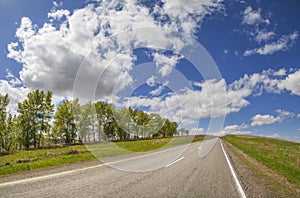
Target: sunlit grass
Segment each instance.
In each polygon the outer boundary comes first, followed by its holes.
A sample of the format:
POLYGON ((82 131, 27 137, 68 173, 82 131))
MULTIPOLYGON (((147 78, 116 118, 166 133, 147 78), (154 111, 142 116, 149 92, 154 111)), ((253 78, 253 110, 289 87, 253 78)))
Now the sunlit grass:
POLYGON ((227 141, 247 154, 258 161, 277 173, 287 178, 288 181, 295 184, 300 185, 300 143, 286 141, 282 140, 260 137, 240 135, 229 135, 222 138, 227 141))
POLYGON ((20 173, 24 173, 30 171, 40 170, 47 169, 69 165, 74 163, 78 163, 86 161, 90 161, 98 159, 105 157, 120 155, 132 152, 144 152, 154 150, 161 148, 185 144, 193 141, 199 141, 203 139, 203 136, 196 136, 195 138, 192 136, 185 136, 187 137, 164 138, 145 140, 130 141, 101 143, 86 145, 77 145, 60 147, 56 148, 46 149, 41 149, 25 151, 21 151, 10 154, 5 155, 0 157, 0 177, 20 173))

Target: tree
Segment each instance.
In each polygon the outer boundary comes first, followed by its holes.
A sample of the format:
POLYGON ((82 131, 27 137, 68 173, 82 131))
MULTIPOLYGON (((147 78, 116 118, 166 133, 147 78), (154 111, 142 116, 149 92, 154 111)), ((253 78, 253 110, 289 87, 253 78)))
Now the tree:
POLYGON ((128 108, 121 108, 123 109, 116 110, 114 114, 115 120, 116 121, 115 124, 116 131, 118 136, 121 140, 128 139, 130 138, 130 133, 132 124, 132 120, 130 116, 130 113, 128 108))
POLYGON ((41 140, 42 138, 42 134, 49 135, 51 127, 50 122, 54 109, 54 105, 52 103, 52 92, 48 92, 44 95, 44 99, 42 102, 39 113, 38 111, 39 125, 40 133, 38 143, 38 147, 40 147, 41 140))
POLYGON ((76 134, 76 128, 74 116, 73 111, 73 105, 72 101, 70 101, 66 100, 58 107, 54 117, 54 127, 55 133, 64 138, 65 142, 65 144, 70 144, 75 142, 76 134))
POLYGON ((103 126, 105 122, 105 113, 106 103, 102 101, 98 101, 98 102, 94 104, 95 109, 96 113, 97 124, 98 134, 99 141, 103 140, 104 138, 104 133, 103 135, 104 129, 103 131, 103 126))
POLYGON ((21 123, 21 127, 25 135, 25 149, 29 149, 30 145, 33 143, 34 148, 40 147, 42 136, 50 131, 50 124, 49 124, 54 107, 52 103, 52 92, 48 91, 46 94, 44 91, 36 90, 29 93, 26 98, 23 102, 18 104, 18 111, 20 114, 21 123))
POLYGON ((185 128, 181 128, 177 131, 178 135, 182 136, 183 135, 188 135, 189 134, 189 130, 183 129, 185 128))
POLYGON ((96 117, 95 113, 95 109, 94 105, 90 102, 89 102, 84 105, 80 107, 78 118, 77 127, 79 135, 79 138, 85 142, 87 142, 87 138, 89 143, 92 135, 93 138, 94 143, 96 140, 95 123, 96 117))
POLYGON ((18 129, 19 129, 17 121, 17 117, 15 116, 13 117, 10 113, 9 115, 6 122, 7 122, 7 127, 3 134, 2 144, 1 145, 4 150, 8 152, 11 150, 15 149, 18 142, 18 129))
POLYGON ((98 131, 99 141, 103 139, 106 140, 108 136, 109 137, 113 137, 115 135, 114 133, 114 129, 115 123, 114 125, 115 120, 113 118, 113 114, 115 110, 114 106, 112 104, 108 104, 102 101, 97 101, 99 102, 95 103, 95 110, 98 126, 97 125, 98 131))
POLYGON ((146 131, 147 130, 146 127, 149 123, 150 122, 150 118, 148 114, 141 110, 140 109, 137 113, 137 124, 139 125, 138 128, 139 135, 143 138, 145 137, 146 131))
POLYGON ((160 129, 158 134, 157 135, 157 136, 161 135, 163 137, 173 137, 174 134, 176 134, 178 125, 176 122, 172 122, 168 119, 164 119, 164 122, 162 128, 160 129))
POLYGON ((163 125, 164 120, 162 119, 160 115, 155 113, 152 113, 148 116, 150 116, 150 121, 147 126, 148 137, 151 138, 151 137, 155 137, 159 132, 159 131, 163 125))
POLYGON ((7 94, 4 96, 3 97, 0 93, 0 138, 1 148, 5 147, 5 138, 7 131, 7 125, 6 121, 7 113, 6 109, 9 102, 8 94, 7 94))

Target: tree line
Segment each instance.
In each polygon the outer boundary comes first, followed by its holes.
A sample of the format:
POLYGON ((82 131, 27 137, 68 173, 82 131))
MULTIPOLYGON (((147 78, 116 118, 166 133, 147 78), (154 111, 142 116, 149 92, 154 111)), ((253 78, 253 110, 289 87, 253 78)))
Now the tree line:
POLYGON ((53 144, 65 144, 69 145, 79 142, 97 142, 113 140, 120 140, 139 139, 161 137, 171 137, 178 134, 188 135, 188 130, 183 129, 177 130, 178 124, 160 116, 159 114, 153 113, 147 113, 139 109, 127 108, 116 109, 114 105, 102 101, 98 101, 94 103, 90 102, 83 104, 79 104, 79 99, 62 101, 57 107, 55 112, 55 106, 53 103, 53 95, 51 91, 36 90, 29 93, 24 101, 18 104, 17 115, 7 114, 7 108, 9 101, 8 94, 0 96, 0 152, 8 152, 13 150, 17 150, 44 147, 53 144))

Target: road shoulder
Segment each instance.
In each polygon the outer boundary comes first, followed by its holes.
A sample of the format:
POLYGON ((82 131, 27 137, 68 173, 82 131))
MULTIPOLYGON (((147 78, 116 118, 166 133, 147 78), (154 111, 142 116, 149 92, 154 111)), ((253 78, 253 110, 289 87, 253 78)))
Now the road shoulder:
POLYGON ((294 186, 287 181, 282 177, 276 174, 272 171, 263 165, 241 151, 226 141, 222 141, 224 146, 233 165, 239 180, 245 192, 247 197, 299 197, 299 190, 297 191, 294 186))

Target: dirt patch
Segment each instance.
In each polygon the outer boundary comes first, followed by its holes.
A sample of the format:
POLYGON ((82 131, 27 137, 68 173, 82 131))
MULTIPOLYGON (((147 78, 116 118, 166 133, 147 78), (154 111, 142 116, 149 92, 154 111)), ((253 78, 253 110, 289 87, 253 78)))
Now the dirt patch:
POLYGON ((269 169, 263 165, 241 151, 229 143, 224 141, 224 145, 229 157, 233 164, 242 186, 245 192, 247 197, 300 197, 300 188, 288 182, 284 177, 280 176, 269 169))

